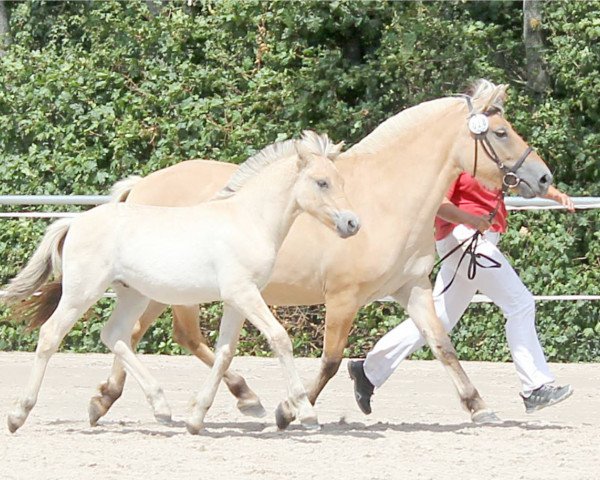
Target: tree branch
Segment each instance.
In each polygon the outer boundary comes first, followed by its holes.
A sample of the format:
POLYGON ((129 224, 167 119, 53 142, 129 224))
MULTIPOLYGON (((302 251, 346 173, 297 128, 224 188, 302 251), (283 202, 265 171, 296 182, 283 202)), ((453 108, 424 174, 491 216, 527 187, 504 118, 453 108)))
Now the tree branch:
POLYGON ((4 0, 0 0, 0 57, 4 56, 6 48, 10 45, 11 41, 10 30, 10 18, 9 13, 6 7, 4 0))
POLYGON ((528 87, 536 93, 540 94, 547 90, 549 83, 549 78, 546 72, 542 53, 544 47, 542 33, 542 12, 544 0, 523 0, 523 36, 526 58, 527 82, 528 87))

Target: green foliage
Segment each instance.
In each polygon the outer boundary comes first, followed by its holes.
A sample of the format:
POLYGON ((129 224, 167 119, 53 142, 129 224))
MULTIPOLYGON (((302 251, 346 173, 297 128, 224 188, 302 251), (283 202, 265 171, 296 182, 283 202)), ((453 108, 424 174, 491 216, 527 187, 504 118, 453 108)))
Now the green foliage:
MULTIPOLYGON (((9 2, 13 42, 0 64, 0 194, 104 194, 115 181, 132 174, 145 174, 185 159, 203 157, 238 163, 265 145, 312 128, 352 144, 400 109, 459 90, 478 76, 512 85, 506 115, 552 167, 562 188, 574 195, 600 195, 599 131, 600 66, 600 13, 597 2, 554 1, 544 4, 545 60, 552 85, 541 98, 526 90, 520 2, 402 2, 308 1, 300 2, 220 1, 168 2, 154 15, 143 1, 35 2, 9 2)), ((534 294, 599 293, 600 242, 597 210, 573 215, 558 213, 514 213, 502 246, 534 294)), ((537 328, 551 360, 600 360, 600 328, 597 302, 539 302, 537 328)), ((453 337, 461 358, 508 360, 501 315, 493 305, 472 305, 453 337)), ((0 281, 7 282, 30 256, 48 222, 2 219, 0 281)), ((404 313, 394 305, 374 303, 360 311, 346 354, 363 355, 378 337, 404 319, 404 313)), ((323 309, 315 307, 277 310, 294 339, 295 352, 302 355, 320 355, 323 335, 323 309)), ((104 351, 98 334, 112 307, 109 300, 99 303, 66 339, 62 348, 75 351, 104 351)), ((167 312, 139 345, 144 352, 181 353, 171 334, 171 315, 167 312)), ((0 310, 0 349, 32 350, 37 335, 23 335, 23 326, 9 322, 9 312, 0 310)), ((249 326, 242 333, 239 351, 263 356, 269 352, 268 344, 249 326)), ((200 320, 207 338, 213 343, 218 333, 219 304, 204 307, 200 320)))

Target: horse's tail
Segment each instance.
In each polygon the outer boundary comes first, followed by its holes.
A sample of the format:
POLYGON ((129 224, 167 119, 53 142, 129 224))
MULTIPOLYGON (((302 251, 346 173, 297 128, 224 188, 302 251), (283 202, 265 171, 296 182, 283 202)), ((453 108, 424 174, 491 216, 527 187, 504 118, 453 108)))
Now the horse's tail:
MULTIPOLYGON (((45 285, 44 284, 51 274, 59 275, 61 271, 62 247, 73 218, 67 218, 55 222, 49 226, 40 244, 27 264, 17 276, 10 281, 2 295, 2 300, 10 305, 20 303, 16 310, 22 312, 30 307, 40 312, 47 312, 47 308, 40 303, 46 302, 50 296, 56 297, 57 288, 53 283, 45 285), (41 293, 24 302, 23 301, 37 292, 42 288, 41 293)), ((34 323, 30 318, 29 325, 30 329, 42 324, 47 318, 40 323, 34 323)), ((62 283, 58 282, 61 292, 62 283)), ((61 296, 59 292, 58 301, 61 296)), ((52 312, 58 302, 57 300, 52 312)))
POLYGON ((142 177, 138 176, 130 176, 114 184, 110 191, 111 199, 112 204, 113 203, 125 202, 131 191, 138 182, 142 180, 142 177))

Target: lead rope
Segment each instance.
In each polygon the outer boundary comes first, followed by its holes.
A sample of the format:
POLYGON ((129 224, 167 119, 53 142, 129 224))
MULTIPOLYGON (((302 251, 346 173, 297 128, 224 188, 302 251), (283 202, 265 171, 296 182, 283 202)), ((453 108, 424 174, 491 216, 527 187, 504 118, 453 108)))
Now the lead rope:
MULTIPOLYGON (((512 168, 507 168, 501 161, 487 138, 487 127, 485 131, 479 131, 471 129, 471 124, 468 124, 475 139, 474 162, 473 177, 475 177, 477 167, 478 155, 478 144, 480 143, 484 152, 498 167, 504 175, 502 183, 502 187, 498 194, 497 202, 495 207, 489 214, 489 222, 492 223, 500 207, 500 205, 505 195, 511 187, 515 187, 522 181, 515 173, 519 169, 533 149, 528 147, 512 168)), ((455 279, 461 264, 465 257, 469 255, 469 264, 467 270, 467 276, 470 281, 476 276, 477 267, 486 268, 500 268, 500 263, 487 255, 475 252, 482 234, 477 230, 473 235, 463 241, 440 259, 433 267, 437 267, 447 258, 465 245, 467 245, 457 264, 453 277, 440 294, 445 293, 453 283, 455 279), (490 262, 488 265, 482 264, 479 260, 483 258, 490 262)), ((468 95, 459 94, 458 96, 465 99, 468 107, 470 118, 477 115, 472 115, 473 107, 471 99, 468 95)))
MULTIPOLYGON (((466 246, 458 262, 451 280, 439 294, 440 295, 444 293, 448 290, 455 280, 459 269, 464 259, 468 256, 469 260, 467 271, 467 277, 470 281, 474 279, 477 271, 477 267, 484 268, 500 268, 501 264, 496 260, 485 254, 479 253, 476 250, 482 234, 478 229, 472 236, 464 240, 442 257, 435 265, 436 267, 466 244, 466 246), (481 263, 481 259, 488 260, 488 264, 481 263)), ((499 209, 501 201, 504 196, 504 192, 500 190, 498 197, 496 206, 488 216, 491 224, 499 209)))

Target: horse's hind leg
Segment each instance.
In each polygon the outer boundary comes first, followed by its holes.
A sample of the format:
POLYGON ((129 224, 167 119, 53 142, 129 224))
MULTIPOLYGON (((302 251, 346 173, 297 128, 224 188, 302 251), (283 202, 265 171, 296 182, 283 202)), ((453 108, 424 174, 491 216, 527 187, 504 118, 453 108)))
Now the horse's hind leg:
POLYGON ((200 391, 193 400, 191 406, 191 413, 186 425, 189 432, 196 435, 203 428, 205 415, 212 404, 221 380, 229 367, 234 355, 240 331, 244 321, 244 317, 235 312, 229 305, 225 304, 219 332, 219 337, 216 348, 216 352, 213 365, 209 375, 200 391))
POLYGON ((457 357, 456 352, 445 329, 436 314, 433 301, 431 285, 426 277, 419 282, 407 286, 400 291, 393 295, 401 305, 405 306, 407 312, 419 329, 436 358, 444 365, 452 380, 459 395, 462 405, 471 415, 472 420, 477 423, 496 423, 500 421, 496 415, 488 408, 462 367, 457 357))
MULTIPOLYGON (((105 415, 114 403, 122 394, 126 378, 126 372, 122 362, 119 358, 115 356, 110 374, 107 380, 101 383, 98 388, 99 393, 91 398, 88 409, 89 419, 91 426, 96 426, 99 419, 105 415)), ((167 306, 157 302, 151 301, 146 309, 134 327, 131 339, 131 346, 134 351, 139 342, 153 322, 163 313, 167 306)))
POLYGON ((9 431, 13 433, 24 424, 31 410, 35 406, 48 362, 53 354, 58 350, 60 343, 76 322, 96 299, 85 304, 69 302, 65 297, 65 292, 54 312, 41 328, 32 370, 26 392, 16 403, 15 407, 8 416, 7 421, 9 431))
MULTIPOLYGON (((186 348, 208 366, 212 367, 215 360, 215 354, 208 346, 199 326, 199 305, 192 306, 173 306, 174 322, 174 338, 176 342, 186 348)), ((237 407, 243 414, 262 418, 266 413, 258 397, 248 386, 244 378, 231 370, 227 370, 224 374, 223 379, 229 390, 237 399, 237 407)), ((240 314, 229 308, 228 315, 232 317, 240 314)), ((244 320, 242 316, 238 321, 242 325, 244 320)))
POLYGON ((117 302, 111 316, 101 332, 101 339, 105 344, 119 359, 128 371, 136 380, 144 392, 153 410, 155 418, 161 422, 171 422, 171 412, 162 389, 156 380, 136 356, 131 348, 131 334, 136 321, 145 310, 148 305, 149 299, 133 289, 122 287, 116 287, 117 302))
POLYGON ((344 348, 346 347, 350 330, 359 307, 356 302, 356 295, 345 293, 343 295, 329 296, 326 301, 326 310, 325 327, 324 346, 320 369, 319 373, 312 386, 309 392, 309 400, 314 405, 319 395, 327 383, 337 372, 342 361, 344 348))

